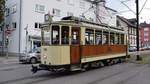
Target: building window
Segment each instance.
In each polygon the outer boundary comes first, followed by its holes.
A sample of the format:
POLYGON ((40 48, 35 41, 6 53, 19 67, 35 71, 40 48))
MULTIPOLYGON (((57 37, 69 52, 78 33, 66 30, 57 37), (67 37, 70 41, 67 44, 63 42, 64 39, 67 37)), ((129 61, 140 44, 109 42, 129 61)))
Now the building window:
POLYGON ((13 28, 17 28, 17 26, 16 22, 13 22, 12 25, 13 28))
POLYGON ((144 31, 149 31, 149 28, 144 28, 144 31))
POLYGON ((40 28, 41 26, 41 24, 36 22, 35 24, 35 28, 40 28))
POLYGON ((53 15, 56 16, 60 17, 60 12, 62 12, 58 9, 53 9, 53 15))
POLYGON ((80 8, 84 9, 85 7, 85 2, 84 1, 80 1, 80 8))
POLYGON ((35 28, 38 28, 38 23, 35 23, 35 28))
POLYGON ((67 0, 68 4, 73 6, 74 4, 74 0, 67 0))
POLYGON ((35 9, 36 12, 43 13, 45 12, 45 6, 43 5, 36 4, 35 9))
POLYGON ((10 10, 9 8, 6 8, 6 16, 9 16, 10 10))
POLYGON ((146 32, 145 30, 144 35, 145 36, 149 36, 149 32, 146 32))
POLYGON ((73 16, 73 13, 71 12, 67 12, 67 16, 73 16))
POLYGON ((144 41, 148 41, 148 38, 144 37, 144 41))
POLYGON ((119 21, 118 19, 116 23, 118 25, 116 26, 121 26, 119 21))
POLYGON ((11 13, 16 13, 17 11, 17 5, 13 5, 15 6, 12 6, 11 11, 11 13))

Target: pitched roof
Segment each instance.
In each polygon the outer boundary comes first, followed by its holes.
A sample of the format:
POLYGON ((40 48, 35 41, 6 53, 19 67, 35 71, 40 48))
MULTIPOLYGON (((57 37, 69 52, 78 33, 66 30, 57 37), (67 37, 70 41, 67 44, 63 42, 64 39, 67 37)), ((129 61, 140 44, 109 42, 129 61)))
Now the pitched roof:
POLYGON ((127 19, 121 16, 117 16, 117 18, 121 19, 121 20, 127 24, 127 25, 132 27, 136 27, 136 25, 132 22, 137 20, 135 19, 127 19))
POLYGON ((140 24, 140 28, 146 27, 150 27, 150 24, 149 24, 145 22, 141 23, 140 24))

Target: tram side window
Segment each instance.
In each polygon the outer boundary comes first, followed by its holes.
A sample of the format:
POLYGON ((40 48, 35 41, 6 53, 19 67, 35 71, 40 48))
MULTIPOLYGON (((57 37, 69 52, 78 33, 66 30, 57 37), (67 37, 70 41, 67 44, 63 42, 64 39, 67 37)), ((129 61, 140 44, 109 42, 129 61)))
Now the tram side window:
POLYGON ((96 45, 98 45, 102 44, 102 32, 100 31, 96 31, 95 36, 95 41, 96 45))
POLYGON ((110 35, 110 43, 111 45, 115 44, 114 39, 115 41, 114 37, 114 33, 111 32, 110 35))
POLYGON ((62 28, 61 37, 62 35, 61 40, 62 38, 61 42, 62 40, 62 44, 69 44, 69 27, 65 26, 64 26, 62 28))
POLYGON ((104 32, 103 35, 102 40, 102 44, 108 44, 109 40, 109 33, 108 32, 104 32))
POLYGON ((73 29, 72 32, 72 44, 79 44, 80 42, 80 34, 79 30, 73 29))
POLYGON ((124 44, 124 34, 121 34, 121 44, 124 44))
POLYGON ((52 26, 52 44, 59 44, 59 26, 52 26))
POLYGON ((85 40, 86 44, 94 44, 94 30, 86 29, 85 36, 85 40))
POLYGON ((116 33, 115 38, 115 44, 119 44, 119 38, 120 38, 118 33, 117 35, 116 33))

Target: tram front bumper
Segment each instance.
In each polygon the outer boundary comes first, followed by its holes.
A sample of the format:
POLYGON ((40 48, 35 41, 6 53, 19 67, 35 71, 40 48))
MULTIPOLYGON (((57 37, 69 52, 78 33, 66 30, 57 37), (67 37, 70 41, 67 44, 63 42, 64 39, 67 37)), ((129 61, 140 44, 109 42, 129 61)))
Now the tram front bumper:
POLYGON ((53 72, 61 71, 65 71, 65 70, 70 68, 70 65, 52 65, 38 64, 33 64, 32 67, 31 71, 34 73, 36 73, 38 71, 42 70, 53 71, 51 72, 55 71, 53 72))
POLYGON ((36 73, 38 71, 42 70, 46 70, 50 71, 50 68, 48 66, 44 65, 37 64, 33 64, 32 67, 31 72, 36 73))

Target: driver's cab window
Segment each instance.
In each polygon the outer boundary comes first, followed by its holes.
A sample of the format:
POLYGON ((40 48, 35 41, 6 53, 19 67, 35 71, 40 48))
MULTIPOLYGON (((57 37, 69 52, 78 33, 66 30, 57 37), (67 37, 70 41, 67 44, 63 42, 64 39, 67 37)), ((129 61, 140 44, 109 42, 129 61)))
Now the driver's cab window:
POLYGON ((67 26, 62 26, 61 39, 62 42, 60 43, 65 44, 69 44, 69 27, 67 26))
POLYGON ((52 26, 52 44, 59 44, 59 26, 52 26))

